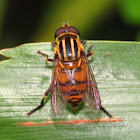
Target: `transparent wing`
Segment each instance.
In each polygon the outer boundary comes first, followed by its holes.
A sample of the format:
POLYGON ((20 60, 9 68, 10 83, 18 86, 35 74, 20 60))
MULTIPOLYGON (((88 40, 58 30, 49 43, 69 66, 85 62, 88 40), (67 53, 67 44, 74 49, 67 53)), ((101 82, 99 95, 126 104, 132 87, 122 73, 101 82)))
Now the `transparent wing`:
POLYGON ((96 82, 91 68, 89 64, 86 56, 85 55, 82 59, 81 66, 82 64, 85 68, 84 70, 82 67, 81 76, 82 78, 81 83, 81 85, 83 81, 86 81, 85 96, 82 96, 81 92, 78 90, 78 86, 77 88, 77 91, 81 96, 83 100, 89 107, 90 108, 95 112, 96 112, 100 109, 101 103, 99 94, 96 82), (86 80, 85 78, 86 76, 86 80))
POLYGON ((53 90, 51 99, 52 105, 53 110, 56 116, 57 116, 62 113, 62 112, 64 109, 66 105, 66 104, 63 100, 63 98, 61 94, 58 90, 58 87, 57 86, 53 86, 53 90))
POLYGON ((61 112, 62 114, 62 112, 64 109, 66 105, 66 103, 63 98, 61 92, 59 90, 59 85, 57 77, 56 69, 58 65, 58 60, 56 59, 54 59, 53 66, 52 78, 53 86, 51 97, 51 101, 52 107, 53 110, 55 115, 58 116, 61 112))
POLYGON ((87 62, 87 74, 88 72, 87 76, 88 74, 87 80, 88 78, 87 82, 88 80, 87 85, 87 90, 86 97, 88 97, 86 100, 86 101, 89 105, 91 109, 92 109, 96 112, 100 109, 101 105, 100 95, 99 94, 97 86, 94 75, 93 76, 93 72, 91 67, 87 62))

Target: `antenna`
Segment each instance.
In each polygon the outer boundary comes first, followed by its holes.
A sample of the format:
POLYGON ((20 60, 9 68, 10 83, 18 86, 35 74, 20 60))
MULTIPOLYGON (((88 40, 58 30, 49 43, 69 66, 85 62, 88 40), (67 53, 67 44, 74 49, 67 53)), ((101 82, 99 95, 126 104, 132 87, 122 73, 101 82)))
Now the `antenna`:
POLYGON ((65 23, 64 21, 62 27, 67 28, 70 26, 68 21, 65 23))

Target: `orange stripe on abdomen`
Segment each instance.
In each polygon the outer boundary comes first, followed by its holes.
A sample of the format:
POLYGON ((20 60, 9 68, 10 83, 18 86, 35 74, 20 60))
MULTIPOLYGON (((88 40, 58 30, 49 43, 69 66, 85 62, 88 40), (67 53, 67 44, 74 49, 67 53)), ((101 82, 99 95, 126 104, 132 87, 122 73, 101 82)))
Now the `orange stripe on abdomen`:
POLYGON ((86 65, 84 65, 78 68, 77 69, 75 73, 74 74, 74 80, 77 81, 85 81, 87 78, 87 74, 86 65))
POLYGON ((63 85, 61 86, 60 84, 60 88, 62 92, 68 92, 72 91, 70 92, 75 91, 80 91, 78 92, 85 90, 86 90, 86 83, 84 83, 80 84, 71 86, 67 85, 68 86, 64 85, 63 87, 63 85))
POLYGON ((69 79, 71 79, 69 74, 64 71, 64 73, 61 68, 62 67, 58 67, 57 69, 57 73, 58 81, 61 83, 65 83, 69 81, 71 80, 69 79))

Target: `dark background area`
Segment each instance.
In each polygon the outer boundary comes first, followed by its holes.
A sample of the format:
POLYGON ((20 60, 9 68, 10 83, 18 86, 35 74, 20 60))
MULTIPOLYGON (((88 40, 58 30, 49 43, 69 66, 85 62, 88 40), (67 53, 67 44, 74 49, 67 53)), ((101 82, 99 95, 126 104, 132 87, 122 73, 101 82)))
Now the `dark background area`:
MULTIPOLYGON (((38 1, 34 0, 27 0, 23 1, 15 0, 2 0, 0 3, 0 49, 18 46, 24 43, 45 42, 49 42, 54 41, 54 33, 57 28, 61 27, 63 22, 69 21, 70 25, 74 26, 78 28, 81 34, 81 39, 94 40, 108 40, 131 41, 140 41, 140 12, 139 8, 140 2, 139 0, 135 0, 135 4, 133 0, 109 0, 99 1, 95 0, 83 1, 85 2, 79 0, 75 1, 74 0, 68 1, 61 0, 57 1, 43 0, 38 1)), ((4 57, 0 56, 1 61, 4 57)))

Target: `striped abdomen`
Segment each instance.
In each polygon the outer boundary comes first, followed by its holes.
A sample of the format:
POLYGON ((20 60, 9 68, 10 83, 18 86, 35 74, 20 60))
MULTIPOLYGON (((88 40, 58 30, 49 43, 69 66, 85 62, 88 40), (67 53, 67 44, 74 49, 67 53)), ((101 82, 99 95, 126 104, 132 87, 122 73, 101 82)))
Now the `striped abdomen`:
POLYGON ((59 88, 65 100, 74 108, 76 108, 80 103, 84 97, 85 96, 86 88, 86 83, 87 77, 86 68, 85 64, 81 66, 73 69, 72 70, 62 69, 61 67, 57 67, 57 74, 59 86, 59 88))
POLYGON ((67 38, 62 39, 64 40, 58 41, 58 50, 57 48, 58 53, 57 51, 60 60, 65 61, 77 60, 80 56, 80 47, 81 49, 80 45, 82 44, 80 44, 78 39, 74 39, 70 37, 65 37, 67 38))

